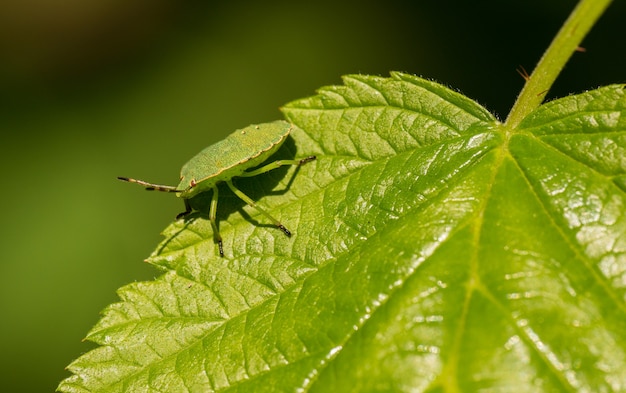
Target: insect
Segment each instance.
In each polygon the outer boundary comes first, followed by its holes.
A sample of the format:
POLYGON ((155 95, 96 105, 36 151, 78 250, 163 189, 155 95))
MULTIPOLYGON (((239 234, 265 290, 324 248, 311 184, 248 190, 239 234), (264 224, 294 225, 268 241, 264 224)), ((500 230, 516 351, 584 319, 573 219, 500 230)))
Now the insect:
POLYGON ((216 221, 216 214, 218 199, 218 184, 224 182, 232 191, 239 198, 266 217, 287 236, 291 236, 291 232, 282 224, 235 186, 232 181, 234 177, 251 177, 259 175, 286 165, 301 165, 315 160, 317 156, 309 156, 302 159, 286 160, 278 160, 249 171, 263 163, 279 149, 294 127, 286 121, 276 121, 276 122, 252 125, 234 132, 221 141, 209 146, 188 161, 181 169, 180 182, 177 187, 155 184, 140 180, 124 177, 118 177, 119 180, 138 184, 144 186, 149 190, 175 193, 179 197, 183 198, 185 205, 185 211, 177 215, 176 220, 185 217, 193 211, 189 202, 190 198, 209 190, 213 191, 209 211, 209 217, 213 232, 214 240, 218 245, 220 257, 224 256, 222 240, 216 221))

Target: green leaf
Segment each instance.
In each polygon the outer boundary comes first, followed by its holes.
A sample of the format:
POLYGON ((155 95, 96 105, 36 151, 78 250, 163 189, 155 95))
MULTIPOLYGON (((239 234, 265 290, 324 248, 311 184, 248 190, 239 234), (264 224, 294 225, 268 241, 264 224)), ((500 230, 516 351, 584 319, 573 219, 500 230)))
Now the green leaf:
POLYGON ((439 84, 396 72, 390 78, 355 76, 344 77, 344 85, 324 88, 316 96, 290 103, 282 110, 296 126, 292 142, 278 153, 287 156, 317 155, 317 161, 296 169, 237 180, 237 184, 295 233, 291 239, 270 226, 254 210, 220 193, 220 221, 226 258, 218 257, 207 215, 201 214, 167 227, 164 240, 148 261, 166 272, 152 282, 134 283, 119 290, 122 301, 108 307, 87 338, 100 346, 68 366, 73 375, 60 384, 60 392, 241 392, 518 391, 625 391, 626 385, 626 99, 621 84, 549 102, 535 110, 514 129, 506 127, 475 102, 439 84))

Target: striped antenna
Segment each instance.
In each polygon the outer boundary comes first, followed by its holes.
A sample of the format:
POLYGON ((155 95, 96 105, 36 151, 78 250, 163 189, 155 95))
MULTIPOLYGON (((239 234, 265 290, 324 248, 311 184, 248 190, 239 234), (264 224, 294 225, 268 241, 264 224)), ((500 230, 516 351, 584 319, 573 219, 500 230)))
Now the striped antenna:
POLYGON ((123 177, 116 177, 120 180, 132 183, 135 183, 143 186, 147 189, 145 190, 154 191, 168 192, 173 193, 178 192, 182 192, 185 190, 179 190, 172 186, 153 184, 154 183, 149 183, 145 181, 131 178, 123 177))

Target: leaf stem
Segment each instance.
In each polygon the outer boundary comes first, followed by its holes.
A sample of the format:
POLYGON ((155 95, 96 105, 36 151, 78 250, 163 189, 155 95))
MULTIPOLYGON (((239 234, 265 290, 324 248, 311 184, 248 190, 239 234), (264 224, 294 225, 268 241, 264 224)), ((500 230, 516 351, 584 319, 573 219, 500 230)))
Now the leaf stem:
POLYGON ((583 39, 604 11, 608 7, 612 0, 581 0, 573 11, 560 30, 542 57, 520 93, 509 114, 506 123, 510 128, 514 128, 532 111, 541 104, 555 80, 569 59, 578 48, 583 39))

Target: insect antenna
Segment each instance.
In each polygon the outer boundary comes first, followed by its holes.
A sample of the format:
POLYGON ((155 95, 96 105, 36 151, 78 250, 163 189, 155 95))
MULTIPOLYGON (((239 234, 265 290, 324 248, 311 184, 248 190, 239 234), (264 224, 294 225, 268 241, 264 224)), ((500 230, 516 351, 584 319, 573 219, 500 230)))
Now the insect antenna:
POLYGON ((178 190, 176 187, 164 185, 160 185, 146 182, 146 181, 131 178, 123 177, 116 177, 120 180, 132 183, 135 183, 144 186, 146 190, 151 191, 172 192, 181 192, 185 190, 178 190))

